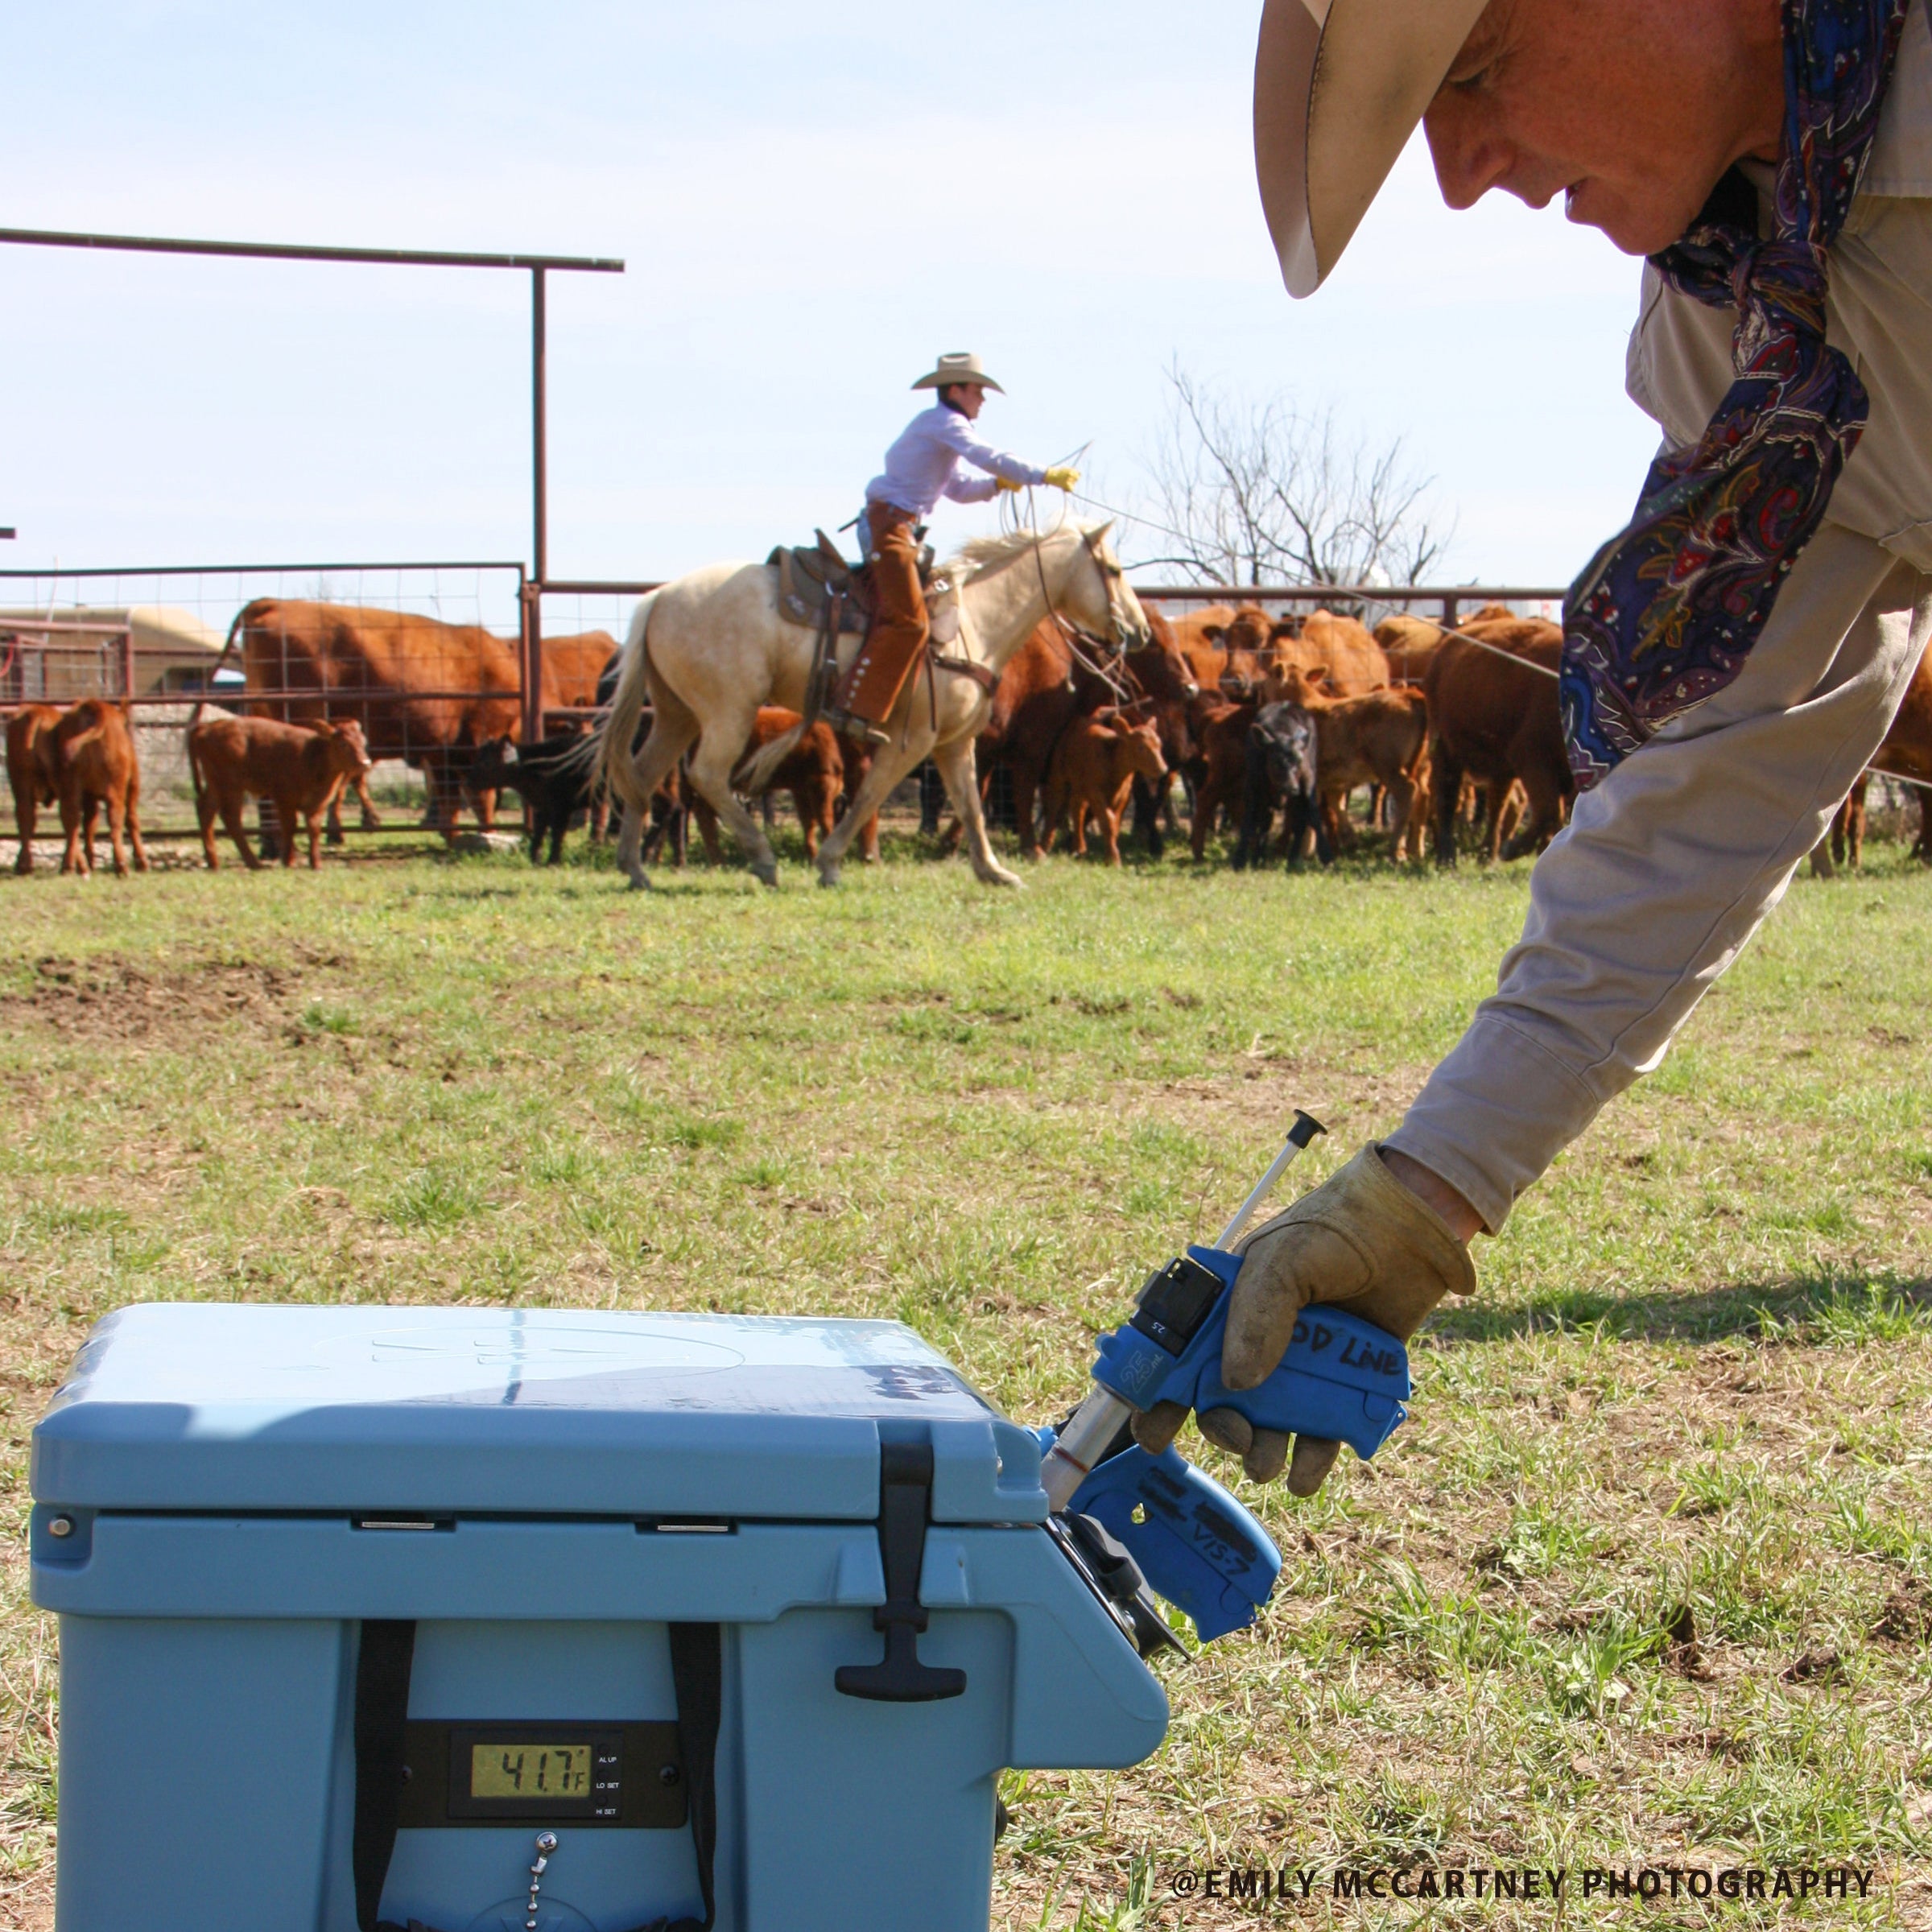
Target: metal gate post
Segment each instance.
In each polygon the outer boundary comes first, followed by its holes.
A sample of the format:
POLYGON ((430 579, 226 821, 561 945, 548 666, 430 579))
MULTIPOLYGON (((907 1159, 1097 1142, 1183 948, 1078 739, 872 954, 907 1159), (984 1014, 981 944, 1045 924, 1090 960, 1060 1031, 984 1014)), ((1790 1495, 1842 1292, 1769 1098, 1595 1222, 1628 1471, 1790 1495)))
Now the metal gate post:
POLYGON ((545 270, 540 266, 531 270, 533 510, 533 575, 537 584, 541 585, 547 578, 547 312, 545 270))
POLYGON ((522 586, 522 649, 523 685, 523 742, 535 744, 543 738, 541 601, 547 572, 547 315, 545 270, 539 265, 531 269, 533 516, 533 580, 522 586))
POLYGON ((538 743, 543 736, 543 674, 541 583, 524 583, 520 590, 519 668, 522 687, 522 740, 526 745, 538 743))

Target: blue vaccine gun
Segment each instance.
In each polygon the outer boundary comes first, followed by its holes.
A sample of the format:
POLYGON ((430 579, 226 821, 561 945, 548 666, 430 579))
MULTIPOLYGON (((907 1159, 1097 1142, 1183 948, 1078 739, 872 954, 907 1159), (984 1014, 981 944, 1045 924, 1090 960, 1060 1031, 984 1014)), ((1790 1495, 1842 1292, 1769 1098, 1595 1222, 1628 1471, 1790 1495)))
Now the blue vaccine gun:
POLYGON ((1228 1390, 1220 1376, 1228 1299, 1244 1257, 1228 1251, 1282 1174, 1323 1127, 1299 1112, 1282 1151, 1212 1247, 1194 1246, 1147 1280, 1129 1322, 1098 1341, 1092 1393, 1059 1431, 1042 1430, 1042 1480, 1053 1512, 1096 1520, 1127 1550, 1153 1591, 1188 1612, 1205 1641, 1250 1623, 1271 1593, 1281 1560, 1261 1524, 1234 1496, 1170 1449, 1155 1457, 1131 1443, 1131 1417, 1169 1401, 1193 1410, 1235 1409, 1255 1428, 1346 1442, 1364 1459, 1372 1457, 1406 1417, 1410 1385, 1407 1352, 1400 1340, 1358 1318, 1317 1306, 1303 1311, 1279 1367, 1258 1389, 1228 1390))

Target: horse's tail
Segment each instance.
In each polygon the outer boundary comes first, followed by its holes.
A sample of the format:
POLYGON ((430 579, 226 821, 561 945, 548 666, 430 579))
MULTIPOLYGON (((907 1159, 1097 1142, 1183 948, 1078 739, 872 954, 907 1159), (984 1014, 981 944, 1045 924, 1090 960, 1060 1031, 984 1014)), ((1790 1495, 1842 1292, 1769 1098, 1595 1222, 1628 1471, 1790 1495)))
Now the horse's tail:
POLYGON ((744 762, 732 774, 732 788, 743 795, 758 797, 769 790, 778 770, 801 742, 807 727, 803 717, 744 762))
POLYGON ((658 593, 653 591, 641 600, 631 621, 609 716, 589 741, 588 759, 601 774, 606 786, 621 803, 641 811, 649 808, 649 797, 638 795, 631 750, 649 697, 647 625, 658 593))

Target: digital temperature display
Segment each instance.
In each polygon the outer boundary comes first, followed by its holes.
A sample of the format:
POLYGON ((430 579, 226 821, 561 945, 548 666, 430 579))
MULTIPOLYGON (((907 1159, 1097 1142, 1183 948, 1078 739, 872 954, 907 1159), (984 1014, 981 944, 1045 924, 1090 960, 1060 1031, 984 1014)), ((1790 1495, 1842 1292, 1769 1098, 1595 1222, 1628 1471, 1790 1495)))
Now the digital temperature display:
POLYGON ((622 1814, 625 1728, 546 1724, 486 1724, 443 1727, 448 1771, 446 1812, 451 1819, 531 1822, 571 1818, 613 1823, 622 1814))
POLYGON ((399 1827, 412 1829, 576 1823, 587 1827, 666 1830, 682 1827, 687 1815, 681 1741, 675 1720, 633 1720, 592 1724, 539 1719, 408 1720, 405 1733, 405 1770, 399 1810, 399 1827))
POLYGON ((592 1790, 592 1748, 588 1742, 526 1741, 472 1743, 470 1749, 469 1794, 477 1801, 580 1801, 588 1798, 592 1790))

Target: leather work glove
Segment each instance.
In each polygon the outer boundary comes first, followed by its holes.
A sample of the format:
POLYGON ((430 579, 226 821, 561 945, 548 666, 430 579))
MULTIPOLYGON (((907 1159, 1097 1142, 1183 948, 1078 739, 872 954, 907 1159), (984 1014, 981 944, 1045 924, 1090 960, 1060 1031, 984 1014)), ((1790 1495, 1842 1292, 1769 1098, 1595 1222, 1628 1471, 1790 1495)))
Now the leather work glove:
POLYGON ((1056 465, 1047 469, 1045 473, 1046 485, 1068 492, 1073 490, 1080 479, 1080 472, 1069 466, 1056 465))
POLYGON ((996 481, 998 492, 1010 493, 1019 493, 1026 486, 1020 483, 1004 477, 997 477, 996 481))
MULTIPOLYGON (((1469 1252, 1438 1214, 1394 1179, 1372 1143, 1323 1183, 1245 1238, 1240 1249, 1245 1258, 1231 1297, 1222 1360, 1221 1379, 1232 1389, 1259 1387, 1278 1366, 1302 1309, 1311 1304, 1331 1305, 1407 1342, 1446 1293, 1472 1294, 1477 1281, 1469 1252)), ((1289 1465, 1290 1439, 1284 1433, 1254 1428, 1234 1409, 1219 1409, 1200 1414, 1196 1424, 1207 1440, 1240 1457, 1250 1479, 1271 1482, 1289 1465)), ((1303 1436, 1295 1440, 1288 1480, 1291 1493, 1305 1497, 1317 1492, 1340 1451, 1335 1442, 1303 1436)), ((1170 1445, 1187 1413, 1183 1405, 1167 1402, 1133 1418, 1133 1434, 1142 1447, 1157 1454, 1170 1445)))

